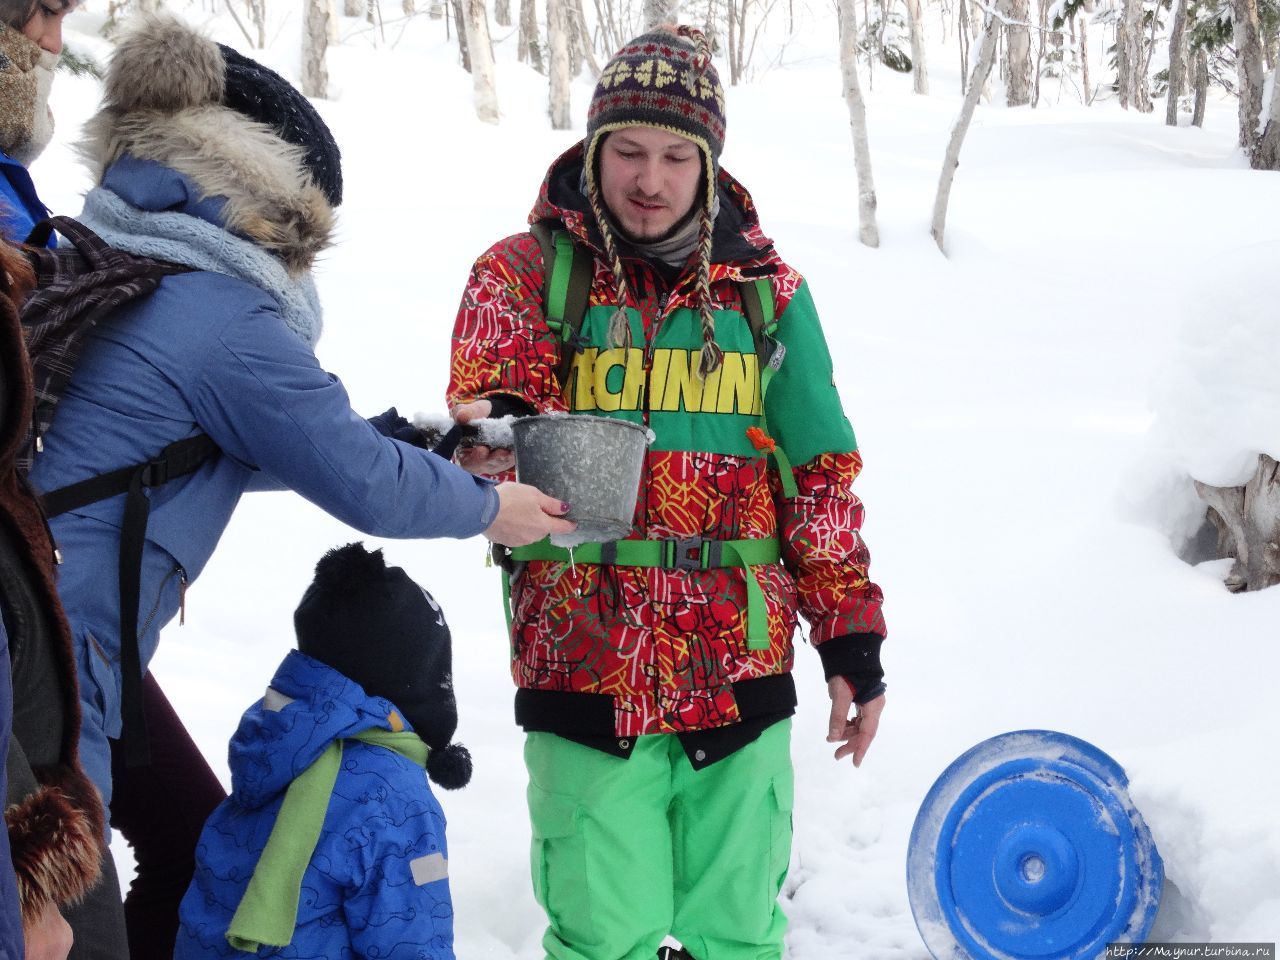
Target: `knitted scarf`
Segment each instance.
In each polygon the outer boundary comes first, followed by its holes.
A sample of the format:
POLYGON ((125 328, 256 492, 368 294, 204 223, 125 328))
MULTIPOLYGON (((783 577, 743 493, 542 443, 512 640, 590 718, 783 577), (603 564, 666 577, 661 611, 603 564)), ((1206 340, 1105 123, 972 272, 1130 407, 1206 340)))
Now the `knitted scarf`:
POLYGON ((54 127, 48 100, 59 56, 43 50, 20 31, 0 22, 0 151, 27 167, 36 159, 52 139, 54 127))
POLYGON ((311 348, 318 341, 322 328, 322 311, 313 277, 309 271, 295 280, 279 260, 253 243, 199 218, 180 213, 144 211, 134 207, 108 189, 99 186, 86 194, 84 207, 79 219, 112 246, 133 253, 237 278, 263 290, 275 299, 287 326, 311 348))

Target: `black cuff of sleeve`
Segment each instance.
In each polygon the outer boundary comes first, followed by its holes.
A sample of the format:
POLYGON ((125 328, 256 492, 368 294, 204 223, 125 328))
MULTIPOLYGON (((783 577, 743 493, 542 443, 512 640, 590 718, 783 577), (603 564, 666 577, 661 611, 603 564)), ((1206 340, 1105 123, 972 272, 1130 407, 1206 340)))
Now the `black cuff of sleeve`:
POLYGON ((516 396, 505 394, 495 394, 484 397, 491 402, 490 418, 497 419, 508 416, 522 417, 534 415, 536 412, 535 408, 526 401, 516 396))
POLYGON ((880 650, 884 637, 873 633, 858 633, 832 638, 817 646, 827 680, 837 676, 845 677, 855 689, 855 702, 863 703, 883 692, 883 671, 880 661, 880 650))

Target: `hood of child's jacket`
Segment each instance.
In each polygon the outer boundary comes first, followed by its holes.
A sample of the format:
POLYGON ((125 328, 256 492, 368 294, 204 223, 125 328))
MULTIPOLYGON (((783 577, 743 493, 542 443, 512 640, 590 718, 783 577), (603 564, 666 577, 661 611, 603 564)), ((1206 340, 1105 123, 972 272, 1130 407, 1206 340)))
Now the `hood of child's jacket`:
POLYGON ((278 668, 265 697, 246 711, 230 744, 229 756, 232 778, 232 798, 250 810, 266 805, 318 758, 333 741, 372 729, 391 730, 395 707, 385 698, 368 696, 359 685, 324 664, 293 650, 278 668))
MULTIPOLYGON (((582 189, 583 161, 583 146, 579 142, 563 154, 551 165, 529 217, 530 224, 542 220, 560 221, 573 233, 599 252, 604 246, 589 203, 582 189)), ((772 249, 772 241, 762 233, 753 199, 741 184, 721 167, 718 180, 719 210, 714 227, 712 263, 734 263, 759 257, 772 249)))

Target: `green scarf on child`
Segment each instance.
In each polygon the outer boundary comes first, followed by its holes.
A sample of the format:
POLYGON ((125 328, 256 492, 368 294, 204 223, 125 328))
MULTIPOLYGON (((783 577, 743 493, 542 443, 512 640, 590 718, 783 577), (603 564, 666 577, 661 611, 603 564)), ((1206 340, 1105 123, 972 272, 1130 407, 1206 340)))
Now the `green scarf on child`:
MULTIPOLYGON (((227 941, 236 950, 254 953, 262 946, 283 947, 293 941, 303 876, 317 845, 341 764, 343 740, 336 740, 289 785, 268 840, 226 934, 227 941)), ((429 748, 417 734, 409 731, 395 732, 374 729, 346 738, 392 750, 425 769, 429 748)))

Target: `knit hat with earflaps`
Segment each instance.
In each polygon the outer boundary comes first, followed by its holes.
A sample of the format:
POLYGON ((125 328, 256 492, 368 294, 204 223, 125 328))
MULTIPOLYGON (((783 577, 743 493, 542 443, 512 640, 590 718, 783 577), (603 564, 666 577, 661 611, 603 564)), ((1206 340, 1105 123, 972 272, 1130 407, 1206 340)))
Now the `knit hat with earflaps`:
POLYGON ((598 225, 618 291, 620 308, 611 321, 609 335, 614 346, 630 347, 631 336, 625 308, 631 296, 598 181, 598 148, 608 134, 627 127, 653 127, 673 132, 696 143, 704 159, 705 194, 699 212, 697 289, 703 338, 700 372, 703 378, 719 367, 724 354, 716 343, 709 277, 717 177, 725 133, 724 95, 705 35, 694 27, 659 27, 638 37, 621 49, 605 66, 589 107, 584 150, 584 168, 588 200, 598 225))
POLYGON ((399 567, 387 567, 380 549, 370 552, 357 542, 329 551, 316 565, 315 578, 303 597, 294 617, 299 651, 327 665, 361 686, 367 694, 389 699, 430 749, 426 769, 432 780, 448 790, 465 786, 471 775, 471 758, 465 747, 450 742, 458 725, 451 673, 451 636, 442 611, 434 599, 399 567))

